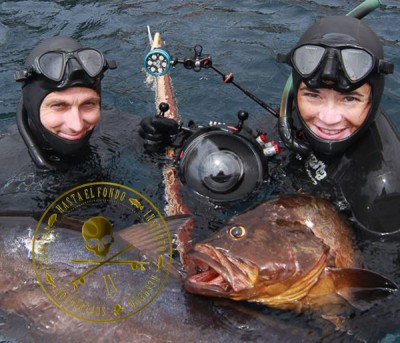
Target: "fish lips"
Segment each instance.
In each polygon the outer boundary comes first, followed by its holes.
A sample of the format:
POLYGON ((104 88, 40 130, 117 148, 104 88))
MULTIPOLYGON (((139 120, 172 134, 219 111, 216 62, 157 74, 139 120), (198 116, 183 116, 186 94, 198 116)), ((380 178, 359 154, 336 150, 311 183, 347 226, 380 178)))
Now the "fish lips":
POLYGON ((248 261, 243 261, 233 257, 225 250, 216 248, 207 244, 196 244, 193 249, 187 256, 187 266, 188 275, 184 285, 185 288, 188 292, 197 294, 220 297, 228 297, 235 298, 234 294, 252 288, 256 282, 259 274, 258 268, 248 261))

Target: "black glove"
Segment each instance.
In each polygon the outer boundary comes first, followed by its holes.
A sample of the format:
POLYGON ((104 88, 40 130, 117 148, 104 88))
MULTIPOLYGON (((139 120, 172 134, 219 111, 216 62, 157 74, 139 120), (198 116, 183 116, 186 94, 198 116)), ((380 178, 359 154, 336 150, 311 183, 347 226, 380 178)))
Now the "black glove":
POLYGON ((143 118, 140 123, 139 134, 144 140, 144 145, 147 150, 155 151, 160 150, 167 145, 171 145, 176 137, 179 130, 179 126, 177 122, 171 119, 163 117, 158 117, 152 116, 143 118))

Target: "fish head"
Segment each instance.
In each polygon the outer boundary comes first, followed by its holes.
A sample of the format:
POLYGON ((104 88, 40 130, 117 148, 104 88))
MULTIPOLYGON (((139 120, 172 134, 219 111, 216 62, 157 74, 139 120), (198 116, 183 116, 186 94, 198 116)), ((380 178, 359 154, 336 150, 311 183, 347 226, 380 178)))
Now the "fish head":
POLYGON ((234 217, 224 226, 207 239, 194 245, 192 250, 186 257, 186 264, 188 275, 184 286, 189 292, 205 295, 230 298, 236 300, 255 300, 276 295, 282 293, 304 277, 317 265, 322 268, 320 261, 326 259, 328 248, 318 239, 314 235, 308 227, 299 222, 282 219, 269 215, 268 203, 260 203, 262 204, 234 217))

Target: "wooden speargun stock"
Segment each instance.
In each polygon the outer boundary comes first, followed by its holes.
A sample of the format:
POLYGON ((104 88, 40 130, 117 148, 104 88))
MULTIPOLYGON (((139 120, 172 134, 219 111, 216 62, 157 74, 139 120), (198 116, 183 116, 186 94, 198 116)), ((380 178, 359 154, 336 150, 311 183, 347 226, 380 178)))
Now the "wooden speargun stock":
MULTIPOLYGON (((192 214, 188 208, 184 203, 180 193, 181 185, 176 168, 170 165, 166 165, 163 169, 163 174, 164 178, 166 205, 165 211, 168 216, 182 214, 192 214)), ((164 116, 180 123, 181 118, 178 112, 174 95, 171 79, 168 72, 167 74, 157 77, 153 77, 153 81, 155 86, 155 101, 156 109, 158 112, 160 103, 164 102, 169 105, 169 110, 165 112, 164 116)), ((193 225, 192 221, 189 221, 183 229, 179 231, 178 242, 178 249, 182 260, 185 253, 190 247, 190 236, 189 232, 193 225)), ((165 42, 162 41, 160 32, 155 33, 154 38, 151 38, 150 28, 148 28, 151 47, 152 49, 165 48, 165 42)), ((170 159, 176 159, 176 151, 171 147, 166 147, 166 156, 170 159)))

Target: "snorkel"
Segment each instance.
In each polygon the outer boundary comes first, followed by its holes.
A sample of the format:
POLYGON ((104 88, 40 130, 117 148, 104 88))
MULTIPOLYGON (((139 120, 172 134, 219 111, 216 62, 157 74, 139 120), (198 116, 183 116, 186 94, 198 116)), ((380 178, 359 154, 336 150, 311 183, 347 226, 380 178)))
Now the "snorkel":
MULTIPOLYGON (((308 155, 312 150, 311 144, 304 140, 297 138, 293 128, 292 127, 292 109, 294 101, 294 91, 293 74, 291 74, 286 83, 282 94, 278 125, 278 129, 281 137, 286 147, 302 155, 308 155)), ((346 16, 361 19, 368 14, 380 6, 381 4, 379 0, 366 0, 346 15, 346 16)), ((278 56, 278 60, 282 57, 278 56)))

